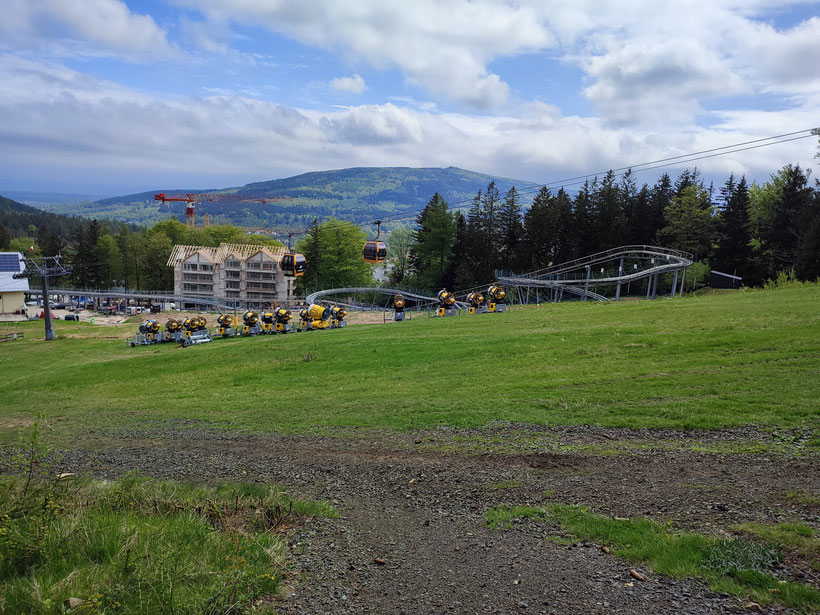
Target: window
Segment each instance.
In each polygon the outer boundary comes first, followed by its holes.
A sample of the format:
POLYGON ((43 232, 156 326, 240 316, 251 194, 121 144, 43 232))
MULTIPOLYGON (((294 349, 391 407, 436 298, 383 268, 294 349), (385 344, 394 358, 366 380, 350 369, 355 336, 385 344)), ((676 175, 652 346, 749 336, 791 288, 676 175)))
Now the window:
POLYGON ((227 279, 239 279, 240 277, 240 273, 241 272, 237 271, 226 270, 225 275, 227 279))
POLYGON ((246 275, 246 280, 271 280, 269 281, 275 280, 275 275, 271 273, 248 272, 246 275))
POLYGON ((208 264, 201 264, 199 267, 200 271, 212 271, 213 267, 212 265, 208 264))
POLYGON ((257 261, 250 261, 248 262, 247 263, 247 268, 252 269, 260 269, 261 263, 257 261))
POLYGON ((240 285, 239 281, 227 281, 226 284, 226 288, 231 289, 239 289, 240 285))
POLYGON ((227 260, 229 261, 225 261, 225 267, 228 268, 232 268, 237 269, 241 266, 240 265, 239 261, 235 260, 227 260))
POLYGON ((189 281, 198 282, 208 284, 212 284, 213 276, 209 274, 183 273, 183 281, 189 281))

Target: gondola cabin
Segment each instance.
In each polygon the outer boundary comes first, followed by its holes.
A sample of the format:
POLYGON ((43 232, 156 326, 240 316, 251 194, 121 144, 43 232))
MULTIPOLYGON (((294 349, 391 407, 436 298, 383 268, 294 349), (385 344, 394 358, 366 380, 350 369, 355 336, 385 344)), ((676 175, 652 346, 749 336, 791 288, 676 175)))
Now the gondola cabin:
POLYGON ((385 259, 387 250, 385 242, 373 240, 372 241, 368 241, 364 244, 362 252, 365 263, 377 264, 383 262, 385 259))
POLYGON ((284 275, 290 277, 299 277, 305 274, 306 266, 306 259, 303 254, 295 253, 286 253, 283 257, 280 263, 280 266, 284 275))

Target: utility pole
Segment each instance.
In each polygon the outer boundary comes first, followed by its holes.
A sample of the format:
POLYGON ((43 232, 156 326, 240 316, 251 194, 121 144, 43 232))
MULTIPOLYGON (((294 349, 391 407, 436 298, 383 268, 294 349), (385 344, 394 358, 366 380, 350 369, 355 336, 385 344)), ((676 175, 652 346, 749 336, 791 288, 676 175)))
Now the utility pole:
POLYGON ((26 267, 25 271, 13 275, 12 277, 16 279, 37 277, 41 277, 42 281, 43 308, 44 314, 45 340, 53 340, 55 336, 49 302, 49 293, 48 282, 49 278, 54 278, 68 274, 70 270, 65 268, 60 262, 60 255, 51 257, 31 257, 25 258, 26 267))

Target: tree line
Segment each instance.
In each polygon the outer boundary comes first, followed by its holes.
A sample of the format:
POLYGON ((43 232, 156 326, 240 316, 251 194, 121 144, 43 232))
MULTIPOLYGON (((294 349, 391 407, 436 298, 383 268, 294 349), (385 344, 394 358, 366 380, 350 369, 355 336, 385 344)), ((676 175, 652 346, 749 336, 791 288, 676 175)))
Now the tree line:
MULTIPOLYGON (((415 227, 397 226, 388 235, 389 285, 435 292, 439 288, 465 289, 493 281, 496 270, 528 272, 621 245, 648 244, 687 251, 703 264, 699 269, 708 273, 709 268, 741 276, 745 285, 758 285, 786 270, 793 270, 798 279, 811 280, 820 277, 820 182, 810 183, 810 173, 797 165, 786 165, 765 183, 748 185, 745 178, 732 175, 717 189, 705 185, 698 170, 685 170, 674 181, 665 173, 653 184, 639 187, 631 170, 618 177, 613 171, 584 183, 574 196, 566 190, 541 187, 526 210, 522 206, 522 196, 513 185, 502 197, 494 181, 475 195, 467 212, 452 210, 438 192, 415 218, 415 227)), ((239 227, 228 225, 189 228, 174 218, 146 228, 48 214, 5 199, 0 204, 0 250, 14 250, 36 255, 61 255, 73 273, 64 283, 83 288, 123 287, 139 290, 161 290, 173 288, 173 270, 165 265, 175 244, 215 246, 222 242, 283 245, 269 236, 249 235, 239 227)), ((373 285, 373 268, 362 261, 361 249, 368 236, 354 224, 333 219, 320 224, 315 220, 294 248, 306 256, 309 268, 299 282, 302 292, 320 288, 373 285)))
MULTIPOLYGON (((249 235, 241 228, 230 225, 216 225, 190 228, 175 219, 165 220, 150 227, 141 229, 122 224, 72 218, 69 225, 62 227, 52 225, 32 226, 26 228, 27 234, 13 237, 4 225, 0 223, 0 250, 19 251, 28 256, 61 256, 63 264, 70 267, 72 274, 60 281, 62 285, 87 289, 106 289, 120 287, 136 290, 173 290, 173 269, 166 265, 174 245, 217 246, 221 243, 252 243, 275 247, 283 244, 269 236, 249 235)), ((43 214, 57 218, 62 217, 52 214, 43 214)))
POLYGON ((495 270, 530 272, 617 246, 631 244, 657 245, 691 253, 694 259, 713 269, 741 276, 745 285, 759 285, 784 270, 793 270, 799 279, 813 280, 820 276, 820 182, 810 185, 810 173, 797 165, 786 165, 765 183, 748 185, 745 177, 730 176, 719 189, 705 185, 698 170, 684 170, 674 182, 664 173, 653 186, 638 186, 631 170, 618 177, 613 171, 585 182, 574 196, 562 188, 555 191, 542 186, 525 212, 515 186, 501 196, 493 181, 476 194, 466 215, 459 210, 452 210, 437 192, 417 217, 415 230, 408 227, 394 229, 387 242, 393 265, 389 283, 421 289, 468 288, 493 281, 495 270))

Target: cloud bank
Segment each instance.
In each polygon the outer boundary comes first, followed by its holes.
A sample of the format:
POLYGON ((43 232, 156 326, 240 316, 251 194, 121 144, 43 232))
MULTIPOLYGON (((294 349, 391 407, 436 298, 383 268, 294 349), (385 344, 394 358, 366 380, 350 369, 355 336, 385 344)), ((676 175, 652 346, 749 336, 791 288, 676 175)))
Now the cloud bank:
MULTIPOLYGON (((777 27, 777 12, 800 9, 802 3, 725 0, 660 3, 638 0, 629 3, 460 0, 451 2, 382 0, 293 2, 282 0, 174 0, 173 11, 164 16, 138 14, 121 0, 8 0, 0 30, 0 187, 35 188, 42 182, 84 190, 105 183, 134 187, 232 185, 318 169, 379 165, 456 166, 535 181, 548 181, 820 125, 820 17, 810 17, 777 27), (305 104, 285 103, 260 87, 216 81, 188 94, 155 92, 84 72, 83 65, 98 59, 128 68, 157 64, 181 70, 241 60, 262 79, 278 66, 274 51, 248 51, 248 27, 257 35, 290 40, 338 59, 343 68, 319 80, 310 80, 311 62, 305 58, 305 104), (566 69, 581 73, 573 92, 555 91, 547 71, 566 69), (588 103, 584 113, 559 102, 574 95, 588 103), (335 95, 334 102, 361 103, 341 107, 322 102, 315 92, 335 95), (398 75, 401 86, 379 84, 380 75, 398 75)), ((788 161, 813 166, 814 144, 808 140, 706 161, 701 165, 714 174, 743 173, 762 179, 788 161)))

